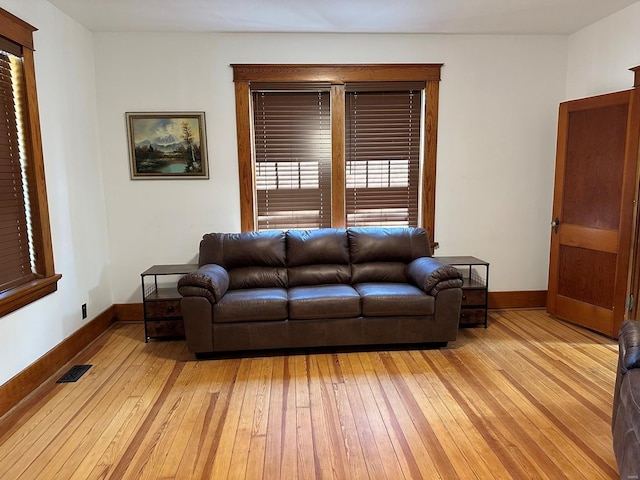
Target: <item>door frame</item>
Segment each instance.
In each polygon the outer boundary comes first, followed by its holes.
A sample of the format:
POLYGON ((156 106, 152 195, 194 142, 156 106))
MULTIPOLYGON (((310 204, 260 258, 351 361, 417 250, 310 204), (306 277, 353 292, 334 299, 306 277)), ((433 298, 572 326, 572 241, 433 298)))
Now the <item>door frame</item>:
MULTIPOLYGON (((636 135, 637 167, 635 182, 636 190, 636 194, 634 200, 634 209, 633 214, 634 224, 628 272, 628 281, 627 300, 633 294, 634 300, 630 305, 625 302, 625 315, 624 319, 637 319, 638 311, 638 299, 640 296, 640 210, 639 206, 640 202, 640 119, 636 119, 635 127, 639 134, 636 135)), ((635 87, 632 92, 632 98, 636 98, 635 104, 640 96, 640 85, 639 78, 640 66, 633 69, 636 73, 636 78, 635 87)))

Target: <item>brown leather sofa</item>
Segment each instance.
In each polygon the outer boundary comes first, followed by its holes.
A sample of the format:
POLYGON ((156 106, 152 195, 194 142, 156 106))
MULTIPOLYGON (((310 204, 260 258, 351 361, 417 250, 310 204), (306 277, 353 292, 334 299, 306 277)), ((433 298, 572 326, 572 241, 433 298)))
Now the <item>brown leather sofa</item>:
POLYGON ((621 479, 635 479, 640 478, 640 322, 628 320, 623 323, 618 337, 619 349, 618 366, 614 394, 612 418, 613 447, 621 479))
POLYGON ((439 264, 432 256, 428 236, 422 228, 351 228, 206 234, 200 243, 199 270, 180 279, 178 286, 188 348, 199 357, 213 352, 306 347, 412 343, 436 343, 442 346, 456 339, 461 305, 461 275, 453 266, 439 264))

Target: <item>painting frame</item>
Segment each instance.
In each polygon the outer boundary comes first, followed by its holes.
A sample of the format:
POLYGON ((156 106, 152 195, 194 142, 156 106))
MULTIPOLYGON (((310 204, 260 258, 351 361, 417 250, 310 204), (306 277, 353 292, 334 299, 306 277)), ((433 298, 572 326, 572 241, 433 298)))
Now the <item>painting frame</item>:
POLYGON ((126 112, 125 114, 129 151, 130 176, 132 180, 149 179, 209 179, 209 172, 206 137, 205 111, 126 112))

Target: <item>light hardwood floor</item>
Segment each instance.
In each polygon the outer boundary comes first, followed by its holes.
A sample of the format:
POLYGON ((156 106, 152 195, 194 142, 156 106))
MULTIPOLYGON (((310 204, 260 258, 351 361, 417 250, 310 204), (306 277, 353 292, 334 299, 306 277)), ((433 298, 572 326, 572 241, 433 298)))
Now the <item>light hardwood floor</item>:
POLYGON ((553 319, 540 310, 491 312, 489 328, 461 329, 458 340, 442 350, 375 350, 363 352, 326 352, 195 361, 181 341, 143 343, 142 324, 115 324, 73 362, 95 365, 76 383, 55 384, 55 377, 0 421, 0 478, 5 479, 291 479, 482 479, 505 478, 591 479, 618 478, 611 444, 610 421, 617 352, 615 341, 553 319))

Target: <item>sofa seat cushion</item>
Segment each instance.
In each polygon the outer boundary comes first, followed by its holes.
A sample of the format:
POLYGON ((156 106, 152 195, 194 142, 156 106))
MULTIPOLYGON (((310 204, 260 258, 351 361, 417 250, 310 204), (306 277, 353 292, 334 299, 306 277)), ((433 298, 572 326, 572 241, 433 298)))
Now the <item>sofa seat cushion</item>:
POLYGON ((346 285, 318 285, 316 286, 303 286, 290 288, 288 293, 289 303, 289 319, 294 320, 324 319, 337 318, 351 318, 361 316, 360 296, 353 287, 346 285))
POLYGON ((214 322, 220 323, 225 322, 238 322, 283 320, 288 317, 287 294, 287 290, 283 288, 257 288, 251 289, 228 290, 218 303, 213 306, 213 316, 214 322))
POLYGON ((363 316, 416 316, 433 315, 435 311, 435 302, 434 297, 426 294, 420 289, 410 284, 396 283, 362 283, 354 286, 362 298, 362 312, 363 316))

